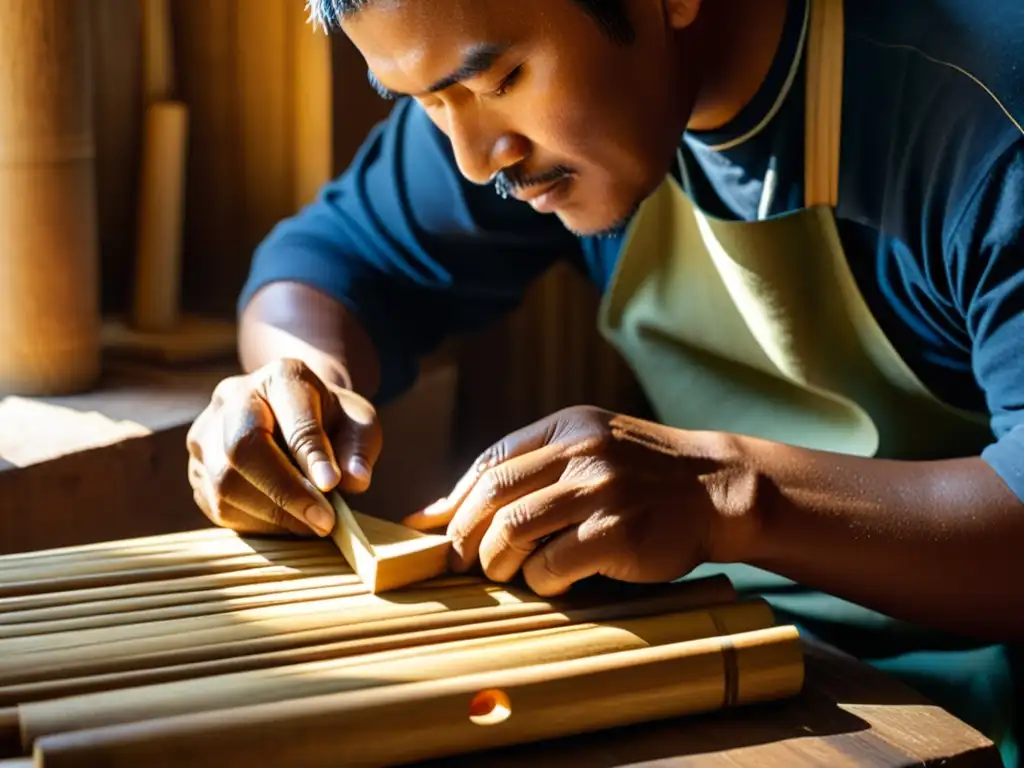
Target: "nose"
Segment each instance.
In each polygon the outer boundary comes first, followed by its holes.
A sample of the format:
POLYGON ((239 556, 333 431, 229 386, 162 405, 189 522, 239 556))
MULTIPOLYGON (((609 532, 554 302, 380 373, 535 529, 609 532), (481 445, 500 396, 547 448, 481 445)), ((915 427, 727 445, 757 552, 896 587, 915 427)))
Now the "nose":
POLYGON ((498 172, 522 162, 528 155, 530 145, 524 137, 512 131, 503 122, 486 117, 476 110, 468 111, 450 109, 448 119, 448 133, 460 172, 470 181, 479 184, 489 183, 498 172))

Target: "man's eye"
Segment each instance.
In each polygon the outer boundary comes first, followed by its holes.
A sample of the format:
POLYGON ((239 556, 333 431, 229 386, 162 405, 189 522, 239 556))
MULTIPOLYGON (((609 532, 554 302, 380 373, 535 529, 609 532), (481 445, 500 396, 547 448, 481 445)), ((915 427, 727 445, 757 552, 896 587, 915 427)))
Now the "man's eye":
POLYGON ((520 65, 513 69, 501 82, 498 87, 494 90, 493 95, 498 96, 504 96, 515 83, 522 72, 523 67, 520 65))

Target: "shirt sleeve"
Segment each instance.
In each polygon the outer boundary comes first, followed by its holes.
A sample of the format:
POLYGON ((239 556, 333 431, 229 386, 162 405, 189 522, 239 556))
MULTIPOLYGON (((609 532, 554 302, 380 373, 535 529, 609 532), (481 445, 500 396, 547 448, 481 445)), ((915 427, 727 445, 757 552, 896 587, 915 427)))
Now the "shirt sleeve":
POLYGON ((966 208, 947 249, 949 274, 954 300, 963 314, 970 338, 974 374, 985 395, 995 439, 981 455, 1024 501, 1024 140, 1020 140, 1004 153, 966 208))
POLYGON ((492 187, 471 184, 458 171, 448 139, 437 129, 414 100, 399 101, 388 118, 373 129, 345 172, 322 188, 316 200, 295 215, 279 223, 258 246, 237 304, 240 311, 260 288, 277 281, 300 282, 321 291, 345 305, 361 323, 375 345, 381 364, 381 385, 373 400, 382 405, 406 390, 416 380, 418 360, 451 335, 478 330, 518 306, 532 282, 561 258, 580 264, 580 241, 553 216, 541 216, 524 203, 499 197, 492 187))

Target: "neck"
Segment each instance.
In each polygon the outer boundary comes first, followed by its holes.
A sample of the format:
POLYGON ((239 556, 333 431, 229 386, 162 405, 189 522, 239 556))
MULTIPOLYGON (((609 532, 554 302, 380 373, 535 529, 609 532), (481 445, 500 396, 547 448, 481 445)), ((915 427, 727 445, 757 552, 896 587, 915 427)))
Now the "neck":
POLYGON ((702 29, 704 59, 701 66, 702 80, 687 128, 694 131, 716 130, 730 122, 755 95, 767 76, 781 41, 787 10, 787 0, 725 0, 704 4, 702 29))

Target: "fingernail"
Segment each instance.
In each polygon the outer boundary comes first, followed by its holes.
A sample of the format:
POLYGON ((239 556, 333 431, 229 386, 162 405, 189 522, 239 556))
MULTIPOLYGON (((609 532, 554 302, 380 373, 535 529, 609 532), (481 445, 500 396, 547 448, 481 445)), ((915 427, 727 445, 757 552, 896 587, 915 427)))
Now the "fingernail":
POLYGON ((350 458, 348 462, 348 470, 350 474, 365 480, 370 480, 372 469, 363 457, 357 455, 350 458))
POLYGON ((421 515, 426 516, 431 516, 441 514, 447 511, 449 506, 449 501, 447 497, 443 497, 423 508, 420 512, 421 515))
POLYGON ((329 461, 321 459, 315 461, 311 464, 310 471, 314 482, 321 491, 327 491, 332 489, 336 486, 340 479, 338 472, 329 461))
POLYGON ((335 523, 334 515, 326 510, 321 506, 314 504, 307 508, 305 512, 305 517, 308 523, 320 534, 326 536, 332 531, 335 523))

